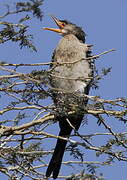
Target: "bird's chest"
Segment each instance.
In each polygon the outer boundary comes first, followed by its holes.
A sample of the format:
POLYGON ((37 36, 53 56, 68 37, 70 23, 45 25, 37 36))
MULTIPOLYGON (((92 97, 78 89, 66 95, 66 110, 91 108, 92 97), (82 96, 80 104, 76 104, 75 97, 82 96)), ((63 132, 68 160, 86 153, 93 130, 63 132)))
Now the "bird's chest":
POLYGON ((88 77, 90 76, 91 72, 90 66, 88 61, 86 59, 85 61, 87 49, 85 49, 85 48, 81 43, 73 41, 66 41, 66 42, 59 44, 55 51, 54 56, 54 62, 57 62, 57 65, 55 65, 53 70, 52 73, 52 86, 58 88, 62 90, 72 91, 76 91, 78 90, 83 92, 85 87, 87 86, 88 77))

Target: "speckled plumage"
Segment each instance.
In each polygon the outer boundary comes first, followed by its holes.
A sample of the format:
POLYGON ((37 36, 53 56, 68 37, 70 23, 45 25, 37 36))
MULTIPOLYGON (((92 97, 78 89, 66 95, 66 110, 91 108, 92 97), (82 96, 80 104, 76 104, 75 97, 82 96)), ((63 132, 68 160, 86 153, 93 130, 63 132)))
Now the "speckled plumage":
POLYGON ((70 34, 65 36, 61 39, 55 51, 53 59, 54 62, 63 63, 71 63, 73 64, 69 64, 59 65, 54 69, 52 74, 58 77, 52 79, 52 83, 51 81, 53 87, 72 92, 77 91, 84 93, 85 93, 85 89, 84 88, 88 85, 91 80, 89 79, 88 78, 92 76, 92 72, 93 72, 90 68, 90 64, 88 60, 85 60, 89 47, 85 44, 81 43, 73 34, 70 34), (60 77, 62 77, 61 78, 57 78, 60 77), (63 76, 64 79, 62 79, 63 76), (79 62, 74 62, 77 61, 79 62), (79 77, 79 81, 78 79, 79 77))
MULTIPOLYGON (((67 21, 60 21, 66 23, 66 24, 63 30, 63 37, 58 44, 54 52, 53 57, 53 62, 58 62, 58 66, 54 65, 51 66, 52 70, 51 77, 51 85, 54 90, 53 93, 53 98, 56 108, 61 109, 61 113, 59 110, 59 116, 56 117, 59 122, 60 130, 59 136, 68 137, 70 136, 72 129, 70 125, 67 120, 74 126, 76 130, 78 130, 84 115, 81 109, 84 109, 84 106, 86 106, 88 99, 79 98, 81 94, 88 94, 92 80, 91 79, 93 76, 93 69, 90 62, 86 59, 90 51, 89 46, 83 43, 85 40, 85 34, 80 27, 78 27, 74 24, 67 21), (80 108, 76 108, 76 113, 72 115, 67 116, 63 115, 63 110, 67 111, 73 110, 73 105, 79 105, 80 103, 80 108), (78 101, 73 95, 79 96, 78 101), (66 103, 66 108, 64 107, 66 103), (64 63, 66 64, 59 64, 64 63)), ((46 177, 49 177, 53 172, 53 178, 56 179, 59 173, 64 152, 66 147, 67 141, 61 140, 63 139, 58 139, 54 152, 46 172, 46 177)))

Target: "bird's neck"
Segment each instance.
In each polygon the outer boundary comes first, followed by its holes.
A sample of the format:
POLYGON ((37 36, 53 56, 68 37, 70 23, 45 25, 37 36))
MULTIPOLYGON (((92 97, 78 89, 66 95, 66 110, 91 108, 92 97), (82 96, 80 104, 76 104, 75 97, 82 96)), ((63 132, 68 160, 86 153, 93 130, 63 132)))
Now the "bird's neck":
POLYGON ((70 41, 75 40, 76 40, 82 43, 85 43, 83 41, 78 39, 74 34, 66 34, 68 35, 64 35, 63 38, 67 40, 72 40, 70 41))

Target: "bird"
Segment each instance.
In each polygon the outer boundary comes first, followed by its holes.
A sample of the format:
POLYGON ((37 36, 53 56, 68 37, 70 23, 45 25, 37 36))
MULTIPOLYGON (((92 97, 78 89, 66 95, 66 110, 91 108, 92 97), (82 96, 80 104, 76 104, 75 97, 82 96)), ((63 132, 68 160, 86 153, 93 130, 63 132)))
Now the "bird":
MULTIPOLYGON (((90 58, 91 54, 91 45, 85 44, 86 37, 86 33, 82 29, 82 28, 71 22, 67 20, 61 20, 57 18, 52 14, 51 17, 59 28, 51 28, 45 27, 42 29, 55 32, 61 35, 62 37, 54 51, 52 59, 52 63, 50 67, 51 71, 50 83, 53 90, 52 95, 53 100, 57 111, 56 118, 58 120, 60 129, 59 136, 62 137, 69 138, 71 134, 72 130, 78 131, 84 116, 84 108, 88 102, 88 98, 83 97, 84 94, 88 95, 93 80, 94 68, 94 64, 90 58), (69 115, 68 114, 69 111, 74 111, 76 112, 69 115)), ((65 149, 67 144, 67 140, 62 139, 58 138, 53 154, 48 166, 46 173, 47 179, 52 173, 54 180, 58 177, 65 149)))

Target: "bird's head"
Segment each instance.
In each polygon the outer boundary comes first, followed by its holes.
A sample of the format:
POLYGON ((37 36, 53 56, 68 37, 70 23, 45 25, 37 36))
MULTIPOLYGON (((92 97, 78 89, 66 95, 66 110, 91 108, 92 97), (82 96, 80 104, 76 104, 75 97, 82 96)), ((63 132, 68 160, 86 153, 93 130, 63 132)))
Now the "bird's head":
POLYGON ((55 17, 56 16, 51 15, 52 18, 59 28, 59 29, 45 27, 45 28, 42 29, 47 30, 48 30, 56 32, 62 35, 63 36, 70 34, 72 34, 76 36, 80 41, 85 42, 85 38, 86 34, 85 33, 82 29, 83 28, 79 27, 72 23, 66 20, 60 20, 55 17))

